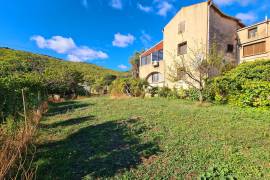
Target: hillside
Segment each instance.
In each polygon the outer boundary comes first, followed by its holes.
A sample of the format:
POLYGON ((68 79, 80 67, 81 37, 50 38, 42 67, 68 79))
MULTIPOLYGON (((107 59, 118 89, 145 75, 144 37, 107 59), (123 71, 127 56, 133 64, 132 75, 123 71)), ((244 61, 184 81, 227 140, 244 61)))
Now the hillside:
POLYGON ((128 73, 116 71, 104 68, 93 64, 85 63, 73 62, 65 61, 61 59, 48 56, 44 55, 36 54, 29 52, 17 50, 6 48, 0 48, 0 61, 18 60, 28 62, 32 62, 38 66, 44 66, 42 65, 48 66, 63 65, 67 65, 73 69, 75 69, 80 72, 82 72, 84 76, 88 78, 88 79, 95 80, 100 77, 105 75, 106 74, 110 74, 118 76, 124 76, 128 73))

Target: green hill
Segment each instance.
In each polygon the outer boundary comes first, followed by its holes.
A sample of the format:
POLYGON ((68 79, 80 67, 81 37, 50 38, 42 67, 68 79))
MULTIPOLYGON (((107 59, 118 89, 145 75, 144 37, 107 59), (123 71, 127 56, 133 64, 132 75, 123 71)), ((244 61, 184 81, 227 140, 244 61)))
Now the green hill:
POLYGON ((46 66, 57 67, 62 65, 65 66, 69 66, 69 67, 78 71, 81 72, 88 81, 95 81, 96 79, 101 77, 107 74, 110 74, 118 76, 125 76, 128 74, 125 72, 121 72, 108 69, 92 64, 86 63, 65 61, 61 59, 48 56, 44 55, 36 54, 29 52, 17 50, 15 50, 8 48, 0 48, 0 61, 4 61, 17 60, 23 61, 27 63, 32 63, 32 65, 38 66, 37 68, 44 66, 46 66))

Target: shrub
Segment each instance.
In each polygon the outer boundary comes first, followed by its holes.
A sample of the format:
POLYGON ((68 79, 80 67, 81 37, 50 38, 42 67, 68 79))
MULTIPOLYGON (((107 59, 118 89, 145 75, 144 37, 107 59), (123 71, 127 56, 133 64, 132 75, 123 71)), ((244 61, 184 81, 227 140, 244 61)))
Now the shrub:
POLYGON ((126 95, 136 97, 144 96, 145 92, 145 90, 148 85, 147 81, 139 79, 131 78, 119 78, 115 80, 110 87, 110 94, 113 96, 121 96, 126 95))
POLYGON ((167 87, 162 87, 160 88, 159 88, 158 92, 158 96, 161 97, 169 97, 171 93, 171 89, 167 87))
POLYGON ((155 97, 158 93, 159 92, 159 88, 157 87, 152 87, 147 89, 149 90, 147 92, 152 96, 150 97, 155 97))
POLYGON ((258 60, 254 62, 244 63, 240 65, 236 68, 228 72, 222 76, 216 78, 212 80, 211 85, 208 85, 207 89, 214 93, 214 100, 219 103, 229 103, 234 104, 240 106, 263 107, 270 107, 270 60, 258 60))
POLYGON ((199 94, 198 90, 194 88, 190 88, 190 90, 189 88, 187 92, 188 96, 187 98, 194 101, 197 100, 195 101, 199 100, 199 94))
POLYGON ((179 89, 178 90, 178 97, 181 99, 186 99, 188 96, 188 90, 181 88, 179 89))

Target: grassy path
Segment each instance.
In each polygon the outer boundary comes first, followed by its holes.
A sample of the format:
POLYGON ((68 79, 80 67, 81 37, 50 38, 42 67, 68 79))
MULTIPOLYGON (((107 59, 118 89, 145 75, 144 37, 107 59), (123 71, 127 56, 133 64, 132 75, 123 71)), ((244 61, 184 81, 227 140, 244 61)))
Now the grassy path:
POLYGON ((160 178, 193 179, 208 171, 207 175, 225 176, 229 177, 234 176, 240 179, 270 179, 270 112, 224 106, 199 107, 188 101, 160 99, 132 99, 114 100, 107 98, 93 98, 75 101, 70 101, 53 105, 42 122, 40 132, 37 138, 38 148, 35 163, 38 167, 37 179, 74 179, 113 178, 128 179, 137 178, 141 179, 160 178))

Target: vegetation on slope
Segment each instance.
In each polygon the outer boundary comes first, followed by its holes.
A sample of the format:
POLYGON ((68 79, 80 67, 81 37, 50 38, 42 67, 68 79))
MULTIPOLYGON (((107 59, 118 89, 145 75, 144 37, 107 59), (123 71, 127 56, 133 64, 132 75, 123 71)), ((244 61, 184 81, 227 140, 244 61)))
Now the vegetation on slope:
POLYGON ((80 179, 109 178, 132 179, 196 179, 197 177, 223 179, 227 178, 248 179, 270 179, 269 159, 270 139, 270 111, 262 111, 246 108, 240 108, 221 105, 198 107, 193 102, 184 100, 170 100, 163 98, 140 99, 136 98, 116 100, 105 98, 92 98, 76 101, 70 101, 51 105, 51 109, 42 123, 37 143, 38 144, 35 165, 38 165, 37 179, 80 179))
POLYGON ((92 64, 76 62, 63 61, 63 60, 44 55, 35 54, 28 52, 16 50, 5 48, 0 48, 0 61, 3 60, 7 61, 10 60, 16 60, 23 61, 29 63, 31 62, 32 66, 36 66, 37 68, 41 68, 45 65, 51 66, 53 68, 57 69, 57 65, 56 67, 53 66, 57 64, 61 65, 68 66, 72 69, 74 69, 84 74, 84 78, 89 82, 94 81, 99 78, 107 74, 112 74, 117 76, 126 75, 128 74, 126 74, 121 72, 115 71, 108 69, 92 64))

